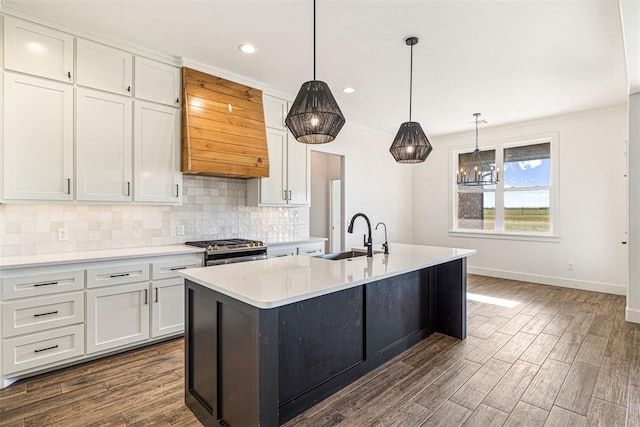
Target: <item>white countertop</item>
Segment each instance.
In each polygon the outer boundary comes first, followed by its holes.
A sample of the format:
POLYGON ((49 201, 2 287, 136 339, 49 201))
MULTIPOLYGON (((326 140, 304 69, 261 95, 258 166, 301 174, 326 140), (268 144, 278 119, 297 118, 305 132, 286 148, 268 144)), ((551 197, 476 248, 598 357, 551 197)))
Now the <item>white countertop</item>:
POLYGON ((244 263, 230 264, 183 270, 179 273, 187 279, 259 308, 272 308, 304 300, 360 285, 366 283, 440 264, 475 254, 476 250, 402 244, 390 244, 389 255, 375 254, 372 259, 365 256, 344 260, 332 260, 303 256, 294 256, 275 258, 244 263))
POLYGON ((179 244, 174 245, 127 248, 101 250, 69 252, 51 254, 20 256, 0 257, 0 269, 17 268, 43 266, 64 263, 76 263, 96 261, 101 261, 126 258, 127 259, 144 257, 196 253, 203 253, 204 249, 186 245, 179 244))
POLYGON ((269 246, 286 245, 294 245, 308 243, 318 241, 324 241, 329 240, 325 237, 319 237, 309 236, 307 237, 302 237, 294 239, 288 238, 281 238, 271 239, 264 241, 265 245, 269 246))

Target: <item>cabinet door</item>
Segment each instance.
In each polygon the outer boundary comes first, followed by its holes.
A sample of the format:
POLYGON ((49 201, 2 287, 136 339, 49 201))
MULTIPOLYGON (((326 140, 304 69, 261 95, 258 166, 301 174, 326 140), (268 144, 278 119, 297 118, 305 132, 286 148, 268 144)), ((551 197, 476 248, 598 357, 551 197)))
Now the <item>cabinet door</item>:
POLYGON ((297 142, 290 134, 288 137, 287 162, 288 167, 287 182, 287 186, 289 193, 288 205, 310 205, 310 180, 309 171, 310 167, 309 162, 310 158, 308 145, 297 142))
POLYGON ((4 23, 4 67, 8 69, 65 82, 73 82, 73 36, 45 27, 5 16, 4 23))
POLYGON ((285 121, 288 110, 287 109, 287 101, 282 99, 263 94, 263 104, 265 123, 266 127, 268 127, 285 130, 285 121))
POLYGON ((286 162, 286 147, 287 135, 285 131, 267 128, 266 130, 270 169, 268 178, 261 178, 260 185, 260 204, 281 205, 286 204, 286 162))
POLYGON ((180 106, 180 69, 172 66, 148 59, 140 57, 135 57, 135 98, 161 103, 175 107, 180 106))
POLYGON ((71 85, 9 73, 4 74, 4 199, 45 200, 72 200, 71 187, 73 176, 73 89, 71 85))
POLYGON ((151 311, 152 309, 152 338, 172 334, 184 332, 184 279, 180 278, 171 278, 152 282, 152 291, 153 301, 151 311))
POLYGON ((142 202, 170 203, 177 204, 181 202, 182 193, 181 188, 181 177, 179 161, 179 109, 164 106, 142 101, 135 101, 134 122, 134 200, 142 202))
POLYGON ((77 176, 76 199, 95 201, 131 201, 132 162, 131 99, 123 96, 107 94, 102 92, 80 88, 77 92, 77 117, 76 168, 77 176))
POLYGON ((133 284, 116 286, 87 290, 87 305, 86 309, 87 317, 87 354, 103 351, 131 344, 149 339, 149 282, 140 282, 133 284))
POLYGON ((118 94, 131 96, 132 91, 132 68, 133 56, 129 53, 100 44, 81 39, 77 40, 77 83, 80 85, 98 89, 118 94))

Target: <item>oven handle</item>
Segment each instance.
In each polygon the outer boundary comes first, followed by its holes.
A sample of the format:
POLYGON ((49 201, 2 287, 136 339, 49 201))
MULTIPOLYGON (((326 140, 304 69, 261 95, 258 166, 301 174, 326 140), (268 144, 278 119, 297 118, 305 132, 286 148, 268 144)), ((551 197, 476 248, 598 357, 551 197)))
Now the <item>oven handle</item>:
POLYGON ((250 261, 265 259, 268 258, 266 254, 262 254, 258 255, 254 255, 223 259, 213 260, 206 260, 206 266, 220 265, 250 261))

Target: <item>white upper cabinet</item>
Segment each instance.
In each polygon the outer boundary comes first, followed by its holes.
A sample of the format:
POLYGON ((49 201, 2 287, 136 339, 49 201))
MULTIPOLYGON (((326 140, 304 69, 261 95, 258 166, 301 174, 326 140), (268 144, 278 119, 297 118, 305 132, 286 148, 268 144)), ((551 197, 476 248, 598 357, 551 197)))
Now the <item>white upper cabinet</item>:
POLYGON ((4 67, 7 69, 65 82, 73 82, 73 36, 45 27, 5 16, 4 23, 4 67))
POLYGON ((180 106, 181 91, 180 82, 180 69, 172 66, 148 59, 135 56, 135 98, 159 103, 176 107, 180 106))
POLYGON ((136 100, 134 110, 134 201, 178 204, 182 201, 182 182, 179 163, 180 158, 179 135, 179 110, 174 108, 143 101, 136 100))
POLYGON ((286 129, 285 121, 288 110, 287 101, 282 99, 266 95, 263 95, 263 105, 266 127, 278 129, 286 129))
POLYGON ((4 198, 8 200, 72 200, 73 160, 73 87, 67 84, 5 72, 4 80, 4 198))
POLYGON ((132 193, 132 100, 128 97, 110 94, 83 88, 77 88, 77 108, 76 127, 77 131, 76 152, 76 199, 92 201, 130 201, 132 193))
POLYGON ((267 95, 263 95, 263 100, 269 157, 269 177, 249 180, 247 186, 247 204, 253 205, 306 206, 310 205, 310 158, 308 145, 297 142, 286 128, 284 121, 290 105, 287 101, 267 95))
POLYGON ((287 178, 286 168, 287 154, 287 136, 286 131, 277 130, 268 128, 266 129, 269 157, 269 177, 265 178, 259 178, 259 181, 253 182, 259 182, 260 192, 260 204, 286 204, 288 196, 286 188, 287 178))
POLYGON ((288 205, 310 205, 310 161, 309 148, 307 144, 300 143, 295 140, 291 134, 288 134, 287 159, 287 178, 288 200, 288 205))
POLYGON ((130 96, 132 94, 133 58, 132 54, 111 47, 81 39, 77 39, 77 77, 76 81, 80 85, 118 94, 130 96))

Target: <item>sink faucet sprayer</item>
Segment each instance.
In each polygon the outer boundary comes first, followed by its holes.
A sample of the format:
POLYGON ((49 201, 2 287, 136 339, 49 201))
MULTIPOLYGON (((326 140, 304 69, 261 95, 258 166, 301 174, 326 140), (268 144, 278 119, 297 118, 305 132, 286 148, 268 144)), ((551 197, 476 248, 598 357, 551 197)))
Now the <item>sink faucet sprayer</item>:
POLYGON ((387 228, 385 223, 384 222, 380 222, 376 225, 375 230, 379 229, 378 228, 378 226, 382 224, 384 227, 385 238, 385 242, 382 245, 383 251, 384 249, 384 254, 389 254, 389 249, 387 235, 387 228))
POLYGON ((366 234, 364 237, 364 244, 367 248, 367 257, 373 257, 373 253, 372 234, 371 225, 370 221, 366 215, 362 213, 356 213, 351 219, 350 223, 347 229, 348 233, 353 233, 354 220, 358 217, 363 217, 367 223, 368 231, 368 240, 366 234))

